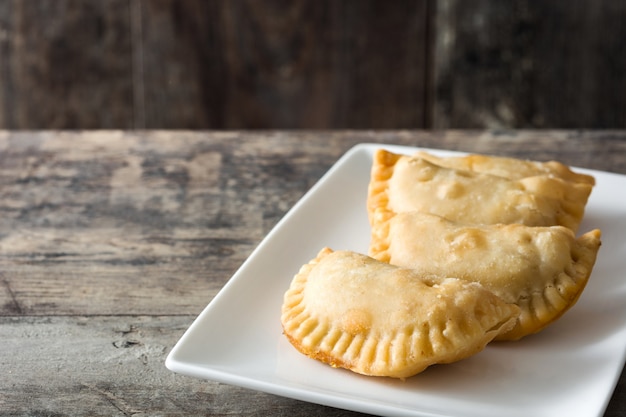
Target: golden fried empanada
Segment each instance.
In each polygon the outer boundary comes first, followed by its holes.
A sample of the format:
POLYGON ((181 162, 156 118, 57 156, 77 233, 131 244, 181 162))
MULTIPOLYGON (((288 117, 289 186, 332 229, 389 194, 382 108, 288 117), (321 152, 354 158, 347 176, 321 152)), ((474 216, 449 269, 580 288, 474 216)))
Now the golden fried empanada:
POLYGON ((443 167, 464 170, 486 173, 510 179, 518 179, 535 176, 550 176, 577 183, 583 183, 591 185, 595 185, 595 180, 593 176, 575 172, 571 170, 568 166, 556 161, 541 162, 505 157, 473 154, 461 156, 440 157, 424 151, 420 151, 412 156, 424 159, 432 163, 443 167))
POLYGON ((284 297, 281 319, 285 335, 301 353, 335 367, 344 367, 360 374, 404 378, 417 374, 432 364, 453 362, 476 353, 501 332, 510 330, 520 310, 516 305, 506 303, 479 284, 452 278, 434 278, 430 280, 411 270, 394 266, 354 252, 323 249, 315 259, 303 266, 292 282, 284 297))
POLYGON ((516 304, 521 307, 521 313, 515 327, 510 331, 498 336, 496 340, 515 340, 540 330, 558 318, 575 303, 585 287, 593 268, 600 245, 601 232, 596 229, 577 238, 571 230, 562 226, 542 227, 530 227, 518 224, 470 226, 457 224, 438 216, 417 212, 395 214, 390 212, 378 211, 375 216, 369 255, 379 260, 415 270, 419 275, 432 274, 478 282, 507 302, 516 304))
POLYGON ((547 176, 537 176, 512 180, 493 175, 441 167, 423 159, 396 154, 380 149, 375 153, 372 167, 367 200, 367 205, 370 221, 374 212, 380 209, 397 213, 419 211, 435 214, 453 221, 476 224, 519 223, 534 226, 562 225, 576 231, 581 221, 592 186, 584 183, 574 183, 547 176))

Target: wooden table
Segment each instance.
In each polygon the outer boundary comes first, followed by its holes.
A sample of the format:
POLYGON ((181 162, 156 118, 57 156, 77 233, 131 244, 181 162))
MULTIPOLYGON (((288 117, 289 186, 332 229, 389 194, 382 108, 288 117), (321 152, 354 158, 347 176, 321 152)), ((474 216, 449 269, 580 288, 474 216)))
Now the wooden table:
MULTIPOLYGON (((0 131, 0 368, 0 415, 21 416, 237 415, 342 416, 358 414, 174 374, 164 367, 165 357, 189 325, 282 216, 344 152, 359 142, 379 142, 497 154, 536 159, 556 158, 568 164, 626 174, 626 131, 423 132, 419 131, 265 132, 206 132, 172 131, 16 132, 0 131)), ((626 376, 622 376, 605 415, 622 416, 626 408, 626 376)))

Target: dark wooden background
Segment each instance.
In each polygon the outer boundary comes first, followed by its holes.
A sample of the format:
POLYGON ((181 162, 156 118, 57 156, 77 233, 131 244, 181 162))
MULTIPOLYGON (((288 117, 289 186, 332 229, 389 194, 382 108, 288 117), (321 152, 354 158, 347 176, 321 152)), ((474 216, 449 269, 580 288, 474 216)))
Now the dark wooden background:
POLYGON ((368 129, 423 128, 626 128, 626 2, 607 0, 471 0, 0 0, 0 129, 157 129, 322 129, 345 128, 368 129))

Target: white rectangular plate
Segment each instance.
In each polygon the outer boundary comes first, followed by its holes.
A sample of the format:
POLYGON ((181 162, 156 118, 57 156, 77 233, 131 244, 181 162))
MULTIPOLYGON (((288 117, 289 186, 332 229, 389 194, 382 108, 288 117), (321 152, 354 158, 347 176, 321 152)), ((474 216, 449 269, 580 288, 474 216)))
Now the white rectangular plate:
MULTIPOLYGON (((491 344, 479 354, 454 364, 435 366, 405 381, 363 376, 325 365, 301 355, 288 342, 281 332, 280 313, 283 295, 300 266, 312 259, 323 246, 366 253, 369 242, 369 227, 365 205, 373 152, 382 147, 397 153, 413 154, 418 148, 361 143, 348 151, 306 195, 282 219, 193 323, 167 357, 166 366, 173 372, 344 409, 389 416, 535 416, 602 416, 623 367, 626 353, 626 209, 626 175, 579 169, 595 176, 597 183, 589 200, 581 231, 599 228, 603 231, 603 243, 591 279, 578 303, 557 322, 540 333, 517 342, 491 344)), ((438 155, 451 155, 455 152, 424 149, 438 155)))

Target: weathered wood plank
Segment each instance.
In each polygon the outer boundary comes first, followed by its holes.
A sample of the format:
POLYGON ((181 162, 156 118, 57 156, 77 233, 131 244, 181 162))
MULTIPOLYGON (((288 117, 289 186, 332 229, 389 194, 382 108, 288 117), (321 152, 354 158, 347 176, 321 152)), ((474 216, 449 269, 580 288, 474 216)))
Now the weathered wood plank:
POLYGON ((437 3, 437 28, 436 53, 434 126, 440 128, 619 128, 626 126, 626 81, 623 76, 626 69, 626 47, 622 41, 626 36, 626 4, 622 2, 608 2, 588 0, 573 2, 564 0, 544 2, 521 0, 510 2, 488 0, 472 1, 445 0, 437 3))
POLYGON ((38 1, 6 0, 0 3, 0 127, 22 129, 55 128, 87 129, 92 128, 378 128, 624 128, 626 49, 624 45, 626 6, 620 2, 578 1, 533 2, 522 0, 506 3, 489 0, 472 1, 395 0, 393 8, 378 0, 265 1, 261 7, 256 1, 109 0, 96 2, 81 0, 38 1))
POLYGON ((376 0, 306 1, 265 1, 261 3, 246 0, 224 1, 197 1, 151 0, 142 2, 142 32, 146 127, 153 128, 389 128, 424 127, 426 107, 423 97, 427 89, 427 0, 396 1, 393 8, 376 0))
POLYGON ((0 318, 0 376, 0 415, 5 416, 99 416, 160 415, 177 416, 224 415, 267 416, 290 414, 290 410, 298 409, 303 416, 355 416, 359 414, 297 401, 208 381, 203 381, 174 374, 165 368, 164 361, 171 348, 191 322, 192 316, 160 317, 130 316, 96 317, 79 316, 74 317, 26 318, 0 318))
POLYGON ((43 1, 7 0, 0 3, 0 125, 4 128, 26 129, 49 128, 133 128, 133 95, 130 26, 128 0, 110 0, 91 2, 76 0, 43 1))
POLYGON ((75 145, 66 141, 77 140, 77 135, 61 135, 59 140, 24 141, 17 147, 5 148, 0 157, 0 203, 2 235, 0 242, 0 268, 3 274, 5 312, 27 314, 56 313, 117 314, 123 309, 138 314, 194 314, 222 286, 275 222, 308 188, 327 166, 302 154, 297 165, 284 158, 292 155, 293 148, 260 149, 254 146, 238 148, 242 142, 194 140, 186 142, 183 134, 177 141, 157 136, 143 143, 140 136, 96 133, 83 136, 85 140, 75 145))

